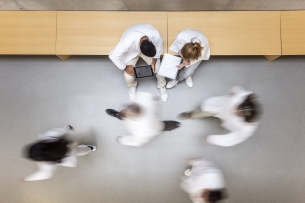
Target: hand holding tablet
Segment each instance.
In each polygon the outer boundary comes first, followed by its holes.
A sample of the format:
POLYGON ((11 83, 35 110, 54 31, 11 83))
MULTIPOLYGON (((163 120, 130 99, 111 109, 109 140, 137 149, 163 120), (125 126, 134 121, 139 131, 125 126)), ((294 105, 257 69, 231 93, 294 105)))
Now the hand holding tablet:
POLYGON ((154 76, 154 74, 151 66, 149 65, 145 66, 134 67, 134 71, 136 78, 150 77, 154 76))

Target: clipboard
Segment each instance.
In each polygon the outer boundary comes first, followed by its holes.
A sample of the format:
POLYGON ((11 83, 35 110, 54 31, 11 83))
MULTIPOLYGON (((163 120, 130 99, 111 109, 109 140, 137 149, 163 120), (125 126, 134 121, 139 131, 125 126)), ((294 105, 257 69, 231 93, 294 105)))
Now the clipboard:
POLYGON ((177 67, 180 63, 182 59, 179 57, 175 56, 165 53, 163 58, 162 61, 158 75, 160 75, 168 78, 175 79, 176 79, 178 73, 178 69, 177 67))
POLYGON ((135 77, 138 78, 150 77, 154 76, 153 70, 152 69, 150 65, 146 65, 148 66, 142 66, 134 67, 134 69, 135 77))

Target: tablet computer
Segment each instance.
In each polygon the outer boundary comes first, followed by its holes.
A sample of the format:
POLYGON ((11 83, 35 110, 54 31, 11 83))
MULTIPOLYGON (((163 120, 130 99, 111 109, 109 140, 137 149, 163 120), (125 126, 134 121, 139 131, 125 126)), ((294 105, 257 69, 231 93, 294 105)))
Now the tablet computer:
POLYGON ((149 77, 154 76, 153 70, 152 69, 150 65, 146 65, 148 66, 142 66, 134 67, 134 71, 136 78, 138 78, 149 77))

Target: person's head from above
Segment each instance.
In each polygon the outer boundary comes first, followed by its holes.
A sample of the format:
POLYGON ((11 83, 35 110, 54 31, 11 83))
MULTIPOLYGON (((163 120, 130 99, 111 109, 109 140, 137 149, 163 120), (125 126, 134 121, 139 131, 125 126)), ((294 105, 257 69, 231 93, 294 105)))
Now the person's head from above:
POLYGON ((61 139, 53 141, 43 140, 29 146, 25 147, 24 151, 25 153, 25 157, 31 160, 36 161, 60 163, 62 159, 66 157, 69 150, 68 146, 69 142, 66 139, 62 138, 61 139))
POLYGON ((188 61, 192 60, 196 60, 201 56, 202 50, 203 48, 199 42, 193 42, 193 38, 192 41, 188 43, 187 43, 181 48, 180 53, 180 54, 183 59, 184 60, 188 61))
POLYGON ((149 41, 148 37, 145 36, 141 38, 140 43, 140 49, 142 54, 148 57, 154 57, 156 54, 156 49, 154 45, 151 41, 149 41))
POLYGON ((257 96, 256 98, 255 94, 249 94, 245 99, 237 108, 236 112, 237 114, 238 115, 244 118, 245 122, 251 123, 254 122, 258 121, 259 117, 261 113, 261 109, 259 104, 256 100, 257 96))
POLYGON ((123 118, 135 118, 139 117, 142 113, 142 111, 141 107, 137 104, 133 103, 135 104, 131 104, 126 107, 126 108, 119 112, 119 115, 123 118))
POLYGON ((216 203, 225 198, 224 191, 223 189, 217 190, 204 189, 202 193, 202 194, 201 198, 205 201, 202 202, 207 203, 216 203))

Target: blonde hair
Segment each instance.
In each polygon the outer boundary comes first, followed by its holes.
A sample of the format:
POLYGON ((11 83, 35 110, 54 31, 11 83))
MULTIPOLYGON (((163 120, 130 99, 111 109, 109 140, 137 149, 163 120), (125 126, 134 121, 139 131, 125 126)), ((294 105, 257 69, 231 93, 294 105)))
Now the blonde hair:
POLYGON ((187 43, 181 48, 180 52, 183 58, 187 60, 197 60, 201 55, 201 51, 202 53, 203 48, 199 42, 193 42, 193 38, 191 41, 192 42, 187 43))

